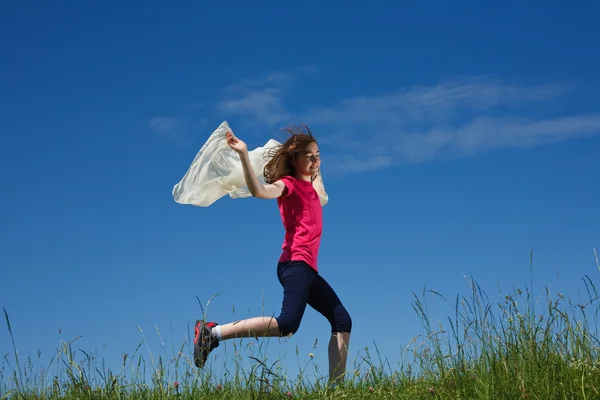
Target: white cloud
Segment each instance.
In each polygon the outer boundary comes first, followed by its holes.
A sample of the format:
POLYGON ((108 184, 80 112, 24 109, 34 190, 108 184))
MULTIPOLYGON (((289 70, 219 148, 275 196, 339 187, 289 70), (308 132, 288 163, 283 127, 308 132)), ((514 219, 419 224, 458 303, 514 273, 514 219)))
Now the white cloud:
POLYGON ((281 97, 282 95, 281 90, 274 88, 262 88, 253 90, 240 90, 240 94, 228 100, 224 100, 218 104, 217 109, 225 115, 239 115, 247 117, 252 117, 261 123, 269 125, 275 125, 283 122, 287 120, 291 117, 290 113, 284 108, 281 97))
POLYGON ((216 109, 228 116, 238 115, 272 127, 290 124, 297 121, 306 122, 324 145, 329 146, 327 159, 323 161, 335 170, 358 171, 378 169, 405 162, 423 162, 440 158, 466 157, 499 149, 526 148, 600 134, 600 114, 584 115, 557 115, 566 97, 576 89, 573 85, 559 83, 549 83, 534 85, 507 83, 497 78, 477 77, 457 79, 430 86, 415 86, 374 96, 360 96, 344 99, 334 104, 316 107, 300 112, 291 110, 283 103, 299 74, 277 74, 267 75, 261 79, 241 82, 226 88, 223 100, 216 109))
POLYGON ((152 129, 158 132, 161 136, 174 143, 181 144, 185 142, 184 132, 189 123, 188 119, 181 117, 171 117, 158 116, 151 118, 148 122, 148 126, 152 129))
POLYGON ((316 68, 312 66, 302 66, 286 72, 274 72, 257 79, 249 79, 234 83, 226 87, 223 91, 224 98, 216 106, 216 110, 222 115, 228 116, 237 115, 248 118, 257 123, 272 126, 289 124, 294 115, 285 108, 284 103, 285 92, 291 90, 295 82, 300 76, 316 72, 316 68))
POLYGON ((158 116, 150 119, 148 122, 149 127, 157 131, 162 132, 172 132, 177 131, 181 129, 185 126, 186 122, 185 118, 181 117, 166 117, 158 116))
POLYGON ((594 135, 600 133, 600 115, 590 115, 538 120, 529 120, 522 118, 498 117, 486 117, 476 118, 459 127, 454 128, 446 127, 437 127, 425 132, 409 133, 402 133, 393 143, 389 151, 397 155, 397 159, 412 162, 421 162, 439 158, 449 158, 469 156, 498 149, 517 148, 528 148, 566 141, 574 138, 594 135))
POLYGON ((315 123, 339 124, 370 123, 378 120, 407 124, 431 119, 444 121, 457 116, 460 111, 481 112, 497 106, 516 107, 537 102, 549 101, 567 93, 571 88, 565 85, 555 84, 547 84, 529 87, 509 85, 493 79, 480 77, 446 82, 438 85, 426 87, 415 87, 375 96, 361 96, 343 100, 335 105, 313 109, 305 116, 315 123))

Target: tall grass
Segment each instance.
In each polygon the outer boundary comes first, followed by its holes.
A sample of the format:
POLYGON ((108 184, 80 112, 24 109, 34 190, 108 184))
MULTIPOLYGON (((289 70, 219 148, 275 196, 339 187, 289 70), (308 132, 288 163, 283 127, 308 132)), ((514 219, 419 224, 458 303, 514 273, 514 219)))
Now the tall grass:
POLYGON ((328 385, 327 378, 308 362, 293 380, 287 377, 280 360, 270 361, 258 345, 249 357, 252 361, 248 367, 243 367, 241 350, 234 341, 232 354, 226 354, 222 374, 213 369, 198 370, 191 359, 190 337, 173 355, 161 354, 144 358, 140 351, 146 342, 145 338, 130 355, 123 355, 120 368, 115 371, 109 369, 93 354, 72 348, 76 339, 60 343, 48 366, 42 369, 31 357, 24 360, 18 355, 8 313, 4 310, 6 323, 13 347, 13 353, 5 355, 0 372, 0 399, 190 399, 227 398, 244 399, 267 398, 311 398, 479 399, 600 399, 600 375, 598 317, 600 297, 591 278, 586 275, 582 280, 587 298, 585 302, 574 302, 560 292, 553 295, 547 286, 538 300, 529 288, 515 289, 494 303, 472 277, 465 277, 469 287, 468 295, 448 299, 436 291, 424 290, 413 302, 412 307, 423 323, 424 334, 415 336, 403 350, 402 360, 397 367, 392 367, 375 346, 374 351, 366 348, 350 361, 345 382, 335 388, 328 385), (455 312, 444 323, 432 321, 429 310, 432 297, 451 303, 455 312))

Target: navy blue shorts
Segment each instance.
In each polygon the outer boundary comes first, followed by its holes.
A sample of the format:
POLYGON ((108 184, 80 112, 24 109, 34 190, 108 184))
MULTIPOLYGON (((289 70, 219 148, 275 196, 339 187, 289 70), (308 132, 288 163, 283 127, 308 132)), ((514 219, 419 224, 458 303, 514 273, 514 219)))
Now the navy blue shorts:
POLYGON ((341 332, 351 332, 352 324, 351 317, 333 289, 316 271, 303 261, 278 262, 277 275, 284 290, 281 312, 276 319, 282 336, 293 334, 298 331, 307 304, 321 314, 330 322, 332 333, 341 332))

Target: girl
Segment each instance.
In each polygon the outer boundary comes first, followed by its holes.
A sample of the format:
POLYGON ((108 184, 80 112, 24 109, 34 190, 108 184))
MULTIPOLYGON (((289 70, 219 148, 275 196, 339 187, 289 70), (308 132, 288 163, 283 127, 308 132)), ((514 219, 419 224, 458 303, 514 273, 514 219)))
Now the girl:
POLYGON ((332 335, 328 346, 329 366, 329 381, 342 381, 344 377, 352 322, 350 315, 334 291, 319 273, 317 260, 322 229, 322 207, 317 190, 322 189, 318 185, 314 186, 314 182, 320 171, 320 159, 318 143, 306 126, 307 134, 296 128, 285 129, 291 135, 287 141, 279 147, 264 169, 265 186, 260 183, 250 164, 247 145, 228 131, 226 137, 228 145, 237 152, 241 160, 245 181, 252 196, 265 199, 276 199, 286 233, 277 267, 277 276, 283 288, 283 299, 280 315, 276 317, 257 317, 221 325, 214 322, 195 321, 194 360, 197 367, 202 368, 210 352, 224 340, 242 337, 277 337, 290 336, 298 330, 307 304, 320 313, 330 322, 332 335))

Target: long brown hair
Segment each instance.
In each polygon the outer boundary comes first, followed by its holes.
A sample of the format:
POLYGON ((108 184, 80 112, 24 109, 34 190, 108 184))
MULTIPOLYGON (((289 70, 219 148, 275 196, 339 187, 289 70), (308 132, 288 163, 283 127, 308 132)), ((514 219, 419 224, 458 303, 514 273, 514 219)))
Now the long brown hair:
POLYGON ((297 155, 303 152, 310 143, 317 142, 310 130, 304 123, 301 127, 293 126, 281 129, 291 136, 280 146, 273 148, 270 155, 271 159, 265 166, 264 171, 265 182, 269 184, 274 182, 284 176, 290 175, 294 176, 296 172, 293 163, 297 155))

